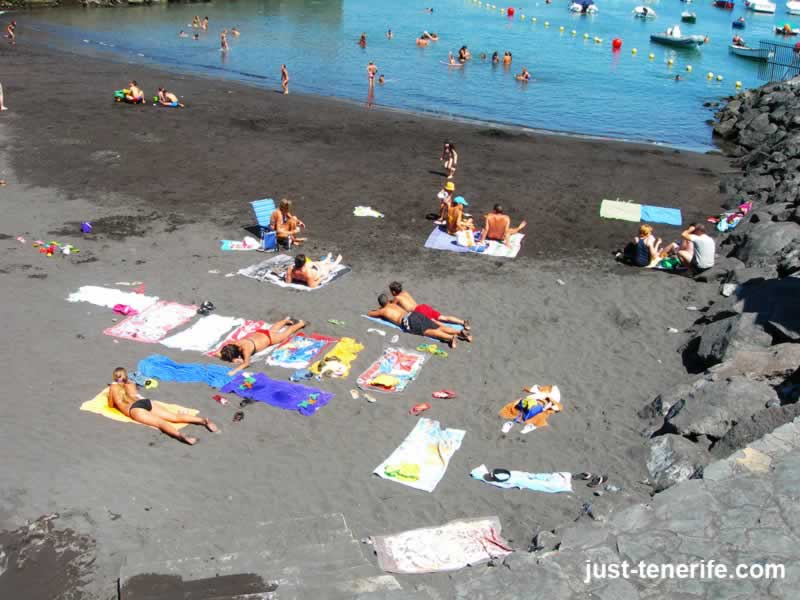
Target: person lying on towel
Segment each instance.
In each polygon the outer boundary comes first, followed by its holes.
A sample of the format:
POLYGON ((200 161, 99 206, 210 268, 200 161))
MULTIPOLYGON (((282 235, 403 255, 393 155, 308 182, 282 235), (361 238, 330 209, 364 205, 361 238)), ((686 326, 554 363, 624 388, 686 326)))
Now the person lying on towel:
POLYGON ((443 323, 450 323, 463 326, 464 330, 470 332, 470 324, 468 320, 463 319, 453 316, 443 315, 438 311, 426 304, 418 304, 408 292, 403 290, 402 283, 395 281, 390 283, 389 288, 392 298, 392 302, 408 312, 419 312, 439 325, 443 323))
POLYGON ((383 319, 400 327, 406 332, 411 334, 430 337, 447 343, 451 348, 455 348, 457 339, 472 342, 472 337, 465 331, 458 331, 436 322, 419 312, 410 312, 391 302, 386 294, 382 294, 377 298, 380 308, 368 312, 368 316, 383 319))
POLYGON ((112 381, 109 385, 108 406, 116 409, 133 420, 146 425, 157 428, 166 434, 189 445, 193 445, 197 442, 196 438, 184 435, 175 427, 175 423, 185 423, 203 425, 211 432, 218 432, 218 427, 207 418, 198 415, 180 414, 168 410, 157 402, 142 397, 138 394, 135 383, 129 380, 126 369, 117 366, 112 375, 112 381))
POLYGON ((226 344, 216 353, 217 357, 227 362, 238 363, 238 366, 229 372, 231 376, 251 365, 250 360, 252 356, 273 345, 281 343, 292 336, 307 325, 305 321, 295 320, 288 317, 267 328, 259 329, 239 340, 226 344))
POLYGON ((287 269, 285 276, 286 283, 304 284, 311 288, 315 288, 328 278, 332 271, 338 267, 343 257, 339 254, 336 259, 332 259, 330 252, 322 261, 309 261, 304 254, 299 254, 295 257, 294 264, 287 269))
POLYGON ((485 216, 485 225, 481 233, 480 244, 483 244, 487 240, 502 242, 507 246, 510 246, 510 237, 523 229, 528 224, 524 220, 515 228, 511 227, 511 221, 509 216, 504 214, 504 208, 499 204, 495 204, 492 213, 485 216))

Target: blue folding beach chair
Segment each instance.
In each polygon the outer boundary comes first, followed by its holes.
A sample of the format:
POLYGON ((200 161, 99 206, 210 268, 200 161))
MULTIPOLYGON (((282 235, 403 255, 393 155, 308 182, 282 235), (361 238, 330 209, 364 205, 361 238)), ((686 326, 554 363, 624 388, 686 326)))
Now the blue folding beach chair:
POLYGON ((270 228, 270 222, 271 216, 276 208, 274 200, 270 198, 250 202, 251 203, 259 229, 263 251, 273 251, 277 249, 277 241, 276 232, 270 228))

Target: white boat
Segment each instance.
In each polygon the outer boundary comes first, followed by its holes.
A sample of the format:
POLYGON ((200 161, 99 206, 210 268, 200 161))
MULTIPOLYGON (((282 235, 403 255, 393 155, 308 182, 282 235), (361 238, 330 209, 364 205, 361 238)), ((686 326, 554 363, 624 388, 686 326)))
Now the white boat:
POLYGON ((584 14, 597 14, 598 10, 597 6, 592 2, 585 2, 574 2, 569 5, 569 11, 573 13, 584 14))
POLYGON ((646 19, 653 19, 657 16, 655 11, 651 8, 644 6, 637 6, 632 10, 634 17, 646 19))
POLYGON ((766 62, 767 61, 774 56, 774 52, 770 52, 769 50, 760 48, 752 48, 745 46, 740 46, 733 44, 729 46, 729 51, 736 55, 747 59, 766 62))
POLYGON ((757 13, 774 14, 776 10, 776 5, 768 0, 745 0, 745 4, 746 8, 757 13))
POLYGON ((786 3, 786 10, 788 14, 795 15, 800 15, 800 1, 790 1, 786 3))

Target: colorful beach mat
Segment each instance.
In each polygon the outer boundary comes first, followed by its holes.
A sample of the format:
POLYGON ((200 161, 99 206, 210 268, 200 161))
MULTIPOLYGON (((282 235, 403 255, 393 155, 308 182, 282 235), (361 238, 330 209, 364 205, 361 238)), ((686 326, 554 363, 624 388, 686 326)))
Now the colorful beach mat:
MULTIPOLYGON (((220 343, 206 353, 208 356, 215 357, 217 352, 221 351, 222 347, 232 342, 241 341, 251 334, 261 329, 267 329, 271 326, 267 322, 260 320, 245 320, 237 329, 232 332, 220 343)), ((251 357, 251 361, 265 358, 277 345, 274 344, 261 351, 251 357)))
POLYGON ((161 344, 168 347, 188 351, 207 352, 211 349, 216 347, 220 339, 230 333, 233 328, 243 325, 243 319, 218 315, 211 315, 200 319, 188 329, 164 339, 161 344))
POLYGON ((67 297, 67 301, 72 302, 85 302, 108 308, 112 308, 118 304, 129 306, 138 312, 142 312, 152 306, 158 301, 158 297, 151 296, 147 296, 133 292, 122 291, 117 289, 98 286, 82 286, 78 290, 67 297))
POLYGON ((308 368, 315 376, 328 375, 337 378, 348 377, 352 364, 364 348, 364 346, 352 338, 345 338, 340 339, 323 358, 312 365, 308 368))
POLYGON ((293 257, 282 254, 270 258, 251 266, 239 270, 237 274, 253 279, 264 282, 268 282, 281 287, 308 291, 322 288, 350 271, 350 267, 340 264, 331 272, 327 278, 321 281, 318 287, 314 288, 310 288, 305 285, 292 283, 290 284, 284 281, 286 272, 289 266, 293 265, 294 261, 293 257))
POLYGON ((310 416, 332 399, 335 395, 317 389, 283 381, 274 380, 262 373, 249 376, 240 373, 219 391, 223 393, 232 393, 242 397, 261 402, 287 410, 297 410, 301 415, 310 416))
POLYGON ((375 469, 374 473, 384 479, 388 479, 423 491, 432 492, 443 477, 453 455, 460 447, 465 434, 465 430, 451 429, 442 429, 438 421, 420 417, 415 427, 395 451, 375 469))
MULTIPOLYGON (((92 399, 85 402, 81 405, 80 410, 90 412, 117 421, 125 423, 134 423, 139 425, 143 424, 133 420, 116 409, 108 406, 108 388, 106 387, 92 399)), ((173 412, 194 415, 198 414, 199 410, 190 409, 177 405, 160 402, 155 402, 164 408, 173 412)), ((174 423, 176 429, 180 429, 186 426, 186 423, 174 423)))
POLYGON ((682 215, 680 209, 671 208, 646 205, 630 202, 625 202, 618 200, 614 200, 602 199, 600 209, 600 216, 604 218, 622 220, 634 222, 660 223, 677 226, 682 225, 682 215))
POLYGON ((336 343, 339 339, 317 334, 307 334, 300 332, 274 349, 266 361, 268 365, 292 369, 299 369, 306 368, 336 343))
POLYGON ((507 541, 501 537, 501 525, 498 516, 459 520, 449 522, 441 526, 417 529, 387 536, 370 536, 380 568, 387 572, 415 574, 457 570, 467 566, 479 564, 497 558, 505 557, 513 552, 507 541))
POLYGON ((357 386, 363 390, 370 390, 388 393, 402 392, 407 386, 412 381, 417 377, 428 355, 395 348, 386 348, 382 356, 378 359, 365 371, 357 378, 357 386))
POLYGON ((159 301, 139 314, 133 315, 111 327, 104 330, 104 334, 118 338, 127 339, 145 343, 157 343, 162 339, 172 330, 190 320, 197 312, 197 306, 183 305, 175 302, 159 301))
MULTIPOLYGON (((425 248, 453 251, 451 252, 480 254, 488 256, 497 257, 514 258, 519 253, 524 234, 518 233, 511 236, 509 240, 510 247, 502 243, 494 241, 488 241, 482 246, 477 245, 472 247, 463 246, 458 244, 455 236, 449 234, 442 228, 437 225, 431 233, 425 243, 425 248)), ((481 232, 475 232, 476 245, 481 232)))

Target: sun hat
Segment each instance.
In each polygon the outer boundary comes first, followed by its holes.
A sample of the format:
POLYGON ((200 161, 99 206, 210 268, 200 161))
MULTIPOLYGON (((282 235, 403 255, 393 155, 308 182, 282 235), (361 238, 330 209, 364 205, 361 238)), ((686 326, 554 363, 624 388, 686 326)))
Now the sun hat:
POLYGON ((468 206, 468 202, 465 200, 463 196, 459 196, 454 199, 455 204, 461 204, 465 206, 468 206))
POLYGON ((454 191, 455 189, 455 187, 454 182, 450 181, 447 181, 445 185, 445 189, 448 191, 454 191))

